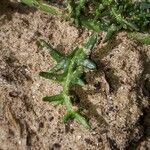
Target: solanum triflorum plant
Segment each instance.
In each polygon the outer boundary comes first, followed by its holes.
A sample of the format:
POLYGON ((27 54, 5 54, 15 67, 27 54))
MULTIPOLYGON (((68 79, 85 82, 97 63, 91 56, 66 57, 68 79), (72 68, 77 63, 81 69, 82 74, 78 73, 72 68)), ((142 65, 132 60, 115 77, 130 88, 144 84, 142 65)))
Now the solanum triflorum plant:
POLYGON ((63 90, 60 94, 52 96, 47 96, 43 98, 44 101, 53 102, 57 104, 64 104, 66 107, 66 113, 64 117, 64 122, 66 122, 71 119, 75 119, 83 125, 84 127, 89 128, 90 126, 88 122, 80 113, 79 108, 77 111, 73 105, 72 100, 73 96, 69 93, 73 85, 85 86, 84 85, 84 81, 80 78, 83 73, 85 69, 93 70, 97 68, 96 67, 95 63, 88 58, 89 56, 90 51, 93 47, 97 40, 97 35, 95 35, 95 34, 90 37, 88 41, 82 45, 75 48, 70 55, 66 56, 60 53, 43 40, 40 41, 40 45, 47 48, 48 49, 51 56, 57 63, 55 66, 46 72, 40 72, 40 76, 41 76, 47 79, 51 79, 56 81, 62 85, 63 89, 63 90))

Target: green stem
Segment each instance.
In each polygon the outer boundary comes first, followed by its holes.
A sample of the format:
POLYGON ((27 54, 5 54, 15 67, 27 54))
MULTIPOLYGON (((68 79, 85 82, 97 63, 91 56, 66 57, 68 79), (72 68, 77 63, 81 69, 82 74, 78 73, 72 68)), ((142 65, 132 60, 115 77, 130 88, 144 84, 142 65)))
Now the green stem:
POLYGON ((63 89, 64 102, 67 108, 67 111, 71 111, 72 113, 73 109, 73 106, 70 99, 69 93, 71 81, 72 80, 73 70, 74 67, 73 67, 75 63, 76 59, 79 55, 80 51, 80 49, 78 49, 75 54, 75 58, 74 56, 73 58, 70 62, 68 70, 68 74, 67 75, 66 80, 63 85, 65 85, 63 87, 64 91, 63 89))

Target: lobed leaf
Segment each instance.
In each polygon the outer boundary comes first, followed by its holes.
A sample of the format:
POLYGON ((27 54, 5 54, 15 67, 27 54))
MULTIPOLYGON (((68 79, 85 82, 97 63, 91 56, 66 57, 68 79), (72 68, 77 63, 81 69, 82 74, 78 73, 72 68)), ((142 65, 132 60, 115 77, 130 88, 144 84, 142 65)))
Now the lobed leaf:
POLYGON ((86 43, 79 47, 76 47, 72 53, 68 56, 65 56, 61 55, 55 50, 51 47, 44 41, 41 42, 42 47, 47 47, 45 48, 49 49, 50 53, 52 56, 57 62, 56 66, 55 66, 47 72, 40 72, 40 76, 41 76, 47 79, 51 79, 56 81, 62 84, 63 88, 63 90, 60 94, 53 96, 47 96, 42 99, 45 101, 58 103, 56 104, 63 104, 66 106, 67 112, 64 117, 64 122, 66 122, 71 119, 75 119, 79 122, 85 127, 88 128, 90 127, 87 120, 78 112, 75 110, 74 109, 72 102, 72 97, 70 93, 70 90, 72 86, 76 84, 82 86, 86 85, 85 84, 84 81, 80 78, 84 71, 84 68, 89 68, 87 69, 92 70, 96 68, 96 66, 88 57, 90 49, 92 49, 97 40, 97 35, 92 35, 86 43), (61 72, 61 73, 59 72, 60 70, 61 72))

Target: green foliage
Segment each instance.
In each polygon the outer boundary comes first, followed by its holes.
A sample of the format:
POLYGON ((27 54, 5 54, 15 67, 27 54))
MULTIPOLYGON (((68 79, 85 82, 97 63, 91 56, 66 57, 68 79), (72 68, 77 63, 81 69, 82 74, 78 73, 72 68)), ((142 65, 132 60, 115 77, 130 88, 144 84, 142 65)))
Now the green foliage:
POLYGON ((43 98, 44 101, 53 102, 57 104, 64 104, 66 107, 67 111, 64 117, 64 121, 66 122, 71 119, 75 119, 79 122, 85 127, 88 128, 90 127, 88 121, 80 114, 79 110, 75 110, 72 103, 72 95, 70 95, 70 90, 73 85, 75 85, 84 86, 84 82, 81 78, 85 68, 91 70, 95 70, 96 66, 94 62, 93 62, 88 58, 90 51, 93 47, 97 40, 97 36, 96 35, 92 35, 88 41, 84 44, 81 46, 75 48, 70 55, 66 56, 63 55, 56 50, 54 49, 47 43, 43 40, 40 40, 40 46, 42 47, 46 47, 48 50, 51 56, 57 63, 55 66, 46 72, 40 72, 40 76, 41 76, 47 79, 51 79, 61 84, 63 88, 63 90, 60 94, 52 96, 47 96, 43 98))
POLYGON ((144 32, 144 31, 148 32, 148 29, 150 25, 150 2, 146 1, 147 0, 143 1, 121 0, 95 0, 91 1, 87 0, 65 0, 63 5, 67 7, 62 10, 61 10, 53 6, 48 5, 42 0, 20 0, 30 6, 34 6, 40 9, 53 14, 62 16, 63 18, 72 20, 73 19, 75 24, 78 26, 83 26, 94 31, 99 32, 103 31, 107 32, 104 42, 108 41, 115 33, 121 30, 126 30, 130 32, 133 31, 144 32))
POLYGON ((130 35, 128 36, 134 39, 143 44, 150 44, 150 34, 145 34, 137 32, 134 32, 127 34, 130 35))
POLYGON ((78 19, 78 24, 88 27, 88 28, 96 31, 97 32, 103 31, 107 32, 106 36, 104 40, 105 42, 109 40, 114 34, 120 30, 135 31, 143 32, 146 31, 147 33, 150 23, 150 2, 134 2, 130 0, 121 0, 123 1, 118 0, 114 1, 115 0, 99 0, 101 1, 95 0, 91 1, 87 0, 85 0, 83 5, 83 0, 78 0, 76 1, 72 0, 73 5, 71 5, 72 7, 72 13, 71 11, 72 16, 75 20, 75 24, 77 22, 76 19, 78 19), (81 6, 82 3, 82 8, 78 6, 81 6))

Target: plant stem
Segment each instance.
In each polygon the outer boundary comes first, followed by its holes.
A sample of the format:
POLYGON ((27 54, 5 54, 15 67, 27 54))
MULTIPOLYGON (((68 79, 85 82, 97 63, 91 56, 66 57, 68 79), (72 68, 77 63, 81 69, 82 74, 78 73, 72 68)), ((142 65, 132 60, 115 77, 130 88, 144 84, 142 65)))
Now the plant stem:
POLYGON ((64 98, 64 102, 67 108, 67 111, 71 111, 72 113, 73 109, 73 106, 71 102, 70 96, 69 95, 68 97, 70 88, 72 77, 74 65, 76 61, 76 59, 79 55, 80 51, 80 49, 78 49, 75 54, 75 55, 71 61, 70 62, 68 70, 68 73, 66 77, 66 80, 63 85, 63 90, 64 88, 63 92, 64 98))

